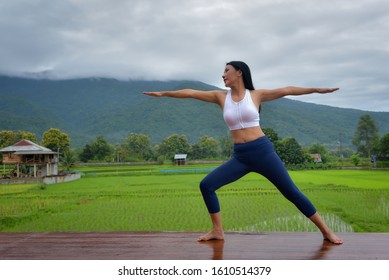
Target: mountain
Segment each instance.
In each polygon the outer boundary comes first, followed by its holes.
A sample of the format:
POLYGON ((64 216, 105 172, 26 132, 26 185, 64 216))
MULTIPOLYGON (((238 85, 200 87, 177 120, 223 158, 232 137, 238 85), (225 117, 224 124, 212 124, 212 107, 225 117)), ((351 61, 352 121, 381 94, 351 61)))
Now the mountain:
MULTIPOLYGON (((0 130, 23 130, 35 133, 38 139, 52 126, 69 134, 72 147, 81 147, 101 134, 111 143, 122 143, 131 132, 147 134, 155 144, 172 134, 187 135, 190 143, 196 143, 200 137, 206 135, 218 138, 229 133, 223 121, 221 109, 216 105, 190 99, 154 98, 143 94, 144 91, 174 90, 184 88, 210 90, 216 87, 196 81, 123 81, 105 78, 92 78, 64 80, 35 79, 0 76, 0 130)), ((316 142, 335 147, 341 142, 344 147, 352 147, 351 141, 361 115, 368 114, 374 119, 382 135, 389 133, 389 112, 371 112, 312 104, 283 98, 282 99, 262 104, 261 117, 261 126, 273 128, 282 138, 289 136, 296 138, 301 145, 306 146, 316 142)))

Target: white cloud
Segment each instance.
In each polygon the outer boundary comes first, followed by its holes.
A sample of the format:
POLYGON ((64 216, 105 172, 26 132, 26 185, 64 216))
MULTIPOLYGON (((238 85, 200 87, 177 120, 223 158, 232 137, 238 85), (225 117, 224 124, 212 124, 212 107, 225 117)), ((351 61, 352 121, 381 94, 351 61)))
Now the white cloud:
POLYGON ((389 111, 388 82, 389 43, 386 36, 389 25, 389 2, 384 0, 331 0, 327 1, 313 0, 242 1, 222 0, 213 1, 199 0, 180 1, 176 0, 153 1, 149 0, 88 0, 84 1, 68 0, 59 1, 17 0, 1 2, 0 7, 0 33, 2 44, 0 51, 0 73, 15 75, 34 72, 49 71, 52 77, 63 78, 90 76, 104 76, 120 78, 167 79, 194 79, 222 87, 221 78, 225 62, 232 60, 244 60, 251 66, 255 86, 268 88, 289 85, 316 87, 339 86, 342 90, 330 96, 314 95, 299 97, 300 100, 342 107, 381 111, 389 111))

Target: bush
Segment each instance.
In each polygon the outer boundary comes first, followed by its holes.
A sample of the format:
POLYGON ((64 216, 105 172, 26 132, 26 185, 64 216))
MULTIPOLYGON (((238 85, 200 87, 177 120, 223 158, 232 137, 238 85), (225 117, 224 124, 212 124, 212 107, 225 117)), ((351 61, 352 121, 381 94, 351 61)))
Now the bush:
POLYGON ((163 155, 159 155, 161 156, 158 156, 157 160, 159 165, 163 165, 165 160, 165 157, 163 155))
POLYGON ((318 170, 335 168, 336 166, 336 164, 330 163, 314 163, 306 162, 308 163, 298 164, 287 164, 286 167, 289 170, 318 170))
POLYGON ((360 164, 361 160, 359 156, 355 154, 353 154, 350 158, 352 162, 355 166, 358 166, 360 164))

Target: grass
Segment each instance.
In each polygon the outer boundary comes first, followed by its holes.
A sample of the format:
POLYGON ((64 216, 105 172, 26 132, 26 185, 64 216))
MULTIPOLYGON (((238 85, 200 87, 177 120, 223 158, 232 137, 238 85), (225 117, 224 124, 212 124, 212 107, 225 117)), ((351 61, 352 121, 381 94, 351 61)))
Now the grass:
MULTIPOLYGON (((201 231, 208 230, 210 226, 209 218, 199 190, 198 185, 211 165, 185 166, 187 173, 176 173, 177 167, 155 166, 97 167, 79 168, 85 174, 81 180, 55 185, 0 185, 0 231, 16 232, 73 231, 201 231), (169 173, 160 172, 160 169, 171 169, 169 173)), ((300 189, 309 197, 331 228, 338 232, 389 232, 389 172, 369 170, 325 170, 321 171, 291 171, 291 176, 300 189)), ((243 178, 219 190, 218 194, 221 205, 225 230, 249 232, 254 231, 316 231, 315 227, 265 179, 256 174, 248 174, 243 178)))

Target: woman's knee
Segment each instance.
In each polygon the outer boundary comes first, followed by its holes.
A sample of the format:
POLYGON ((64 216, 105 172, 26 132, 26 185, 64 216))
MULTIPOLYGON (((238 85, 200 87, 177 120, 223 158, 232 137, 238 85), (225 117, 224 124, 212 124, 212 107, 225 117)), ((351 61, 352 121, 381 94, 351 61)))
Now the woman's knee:
POLYGON ((207 193, 212 192, 211 187, 211 185, 207 179, 208 178, 204 178, 200 183, 199 186, 202 193, 207 193))
POLYGON ((294 186, 289 187, 291 188, 287 188, 281 191, 281 192, 285 198, 286 198, 290 201, 295 204, 299 202, 300 201, 305 199, 305 195, 296 187, 294 186))
POLYGON ((217 189, 221 187, 224 184, 215 176, 208 175, 199 183, 200 189, 203 194, 210 193, 215 193, 217 189))

